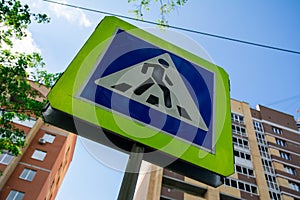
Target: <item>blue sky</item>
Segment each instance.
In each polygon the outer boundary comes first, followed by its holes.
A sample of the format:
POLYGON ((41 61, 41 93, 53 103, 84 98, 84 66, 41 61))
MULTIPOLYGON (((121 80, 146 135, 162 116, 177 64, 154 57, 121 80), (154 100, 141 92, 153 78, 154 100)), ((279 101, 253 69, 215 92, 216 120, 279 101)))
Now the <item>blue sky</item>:
MULTIPOLYGON (((188 37, 204 48, 215 63, 225 69, 229 73, 231 84, 231 98, 247 102, 253 107, 260 104, 291 114, 297 118, 296 110, 300 108, 300 92, 299 88, 300 62, 300 55, 257 47, 209 37, 198 34, 173 30, 188 37)), ((169 24, 172 25, 219 35, 293 50, 300 51, 300 1, 293 0, 283 1, 275 0, 257 1, 244 1, 230 0, 225 2, 208 0, 202 1, 189 0, 185 6, 176 10, 168 16, 169 24)), ((63 72, 93 31, 104 15, 66 7, 41 1, 35 1, 30 3, 32 10, 47 13, 51 18, 51 22, 47 24, 30 26, 29 35, 31 39, 29 47, 40 51, 46 63, 47 69, 52 72, 63 72)), ((79 139, 76 146, 75 155, 69 171, 58 194, 57 199, 116 199, 122 176, 122 170, 126 164, 127 156, 90 142, 83 139, 79 139), (98 151, 106 152, 98 156, 98 151)), ((134 17, 128 12, 134 8, 134 4, 128 4, 126 0, 99 1, 57 0, 57 1, 94 9, 134 17)), ((144 15, 145 20, 156 21, 158 17, 157 7, 153 6, 150 11, 144 15)), ((143 23, 125 20, 141 28, 156 27, 143 23)))

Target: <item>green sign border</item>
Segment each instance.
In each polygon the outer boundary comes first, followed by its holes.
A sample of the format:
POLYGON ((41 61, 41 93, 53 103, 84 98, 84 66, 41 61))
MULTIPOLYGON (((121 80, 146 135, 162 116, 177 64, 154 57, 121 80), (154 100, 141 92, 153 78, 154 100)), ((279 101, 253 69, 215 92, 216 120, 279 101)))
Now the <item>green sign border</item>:
POLYGON ((76 56, 65 71, 62 76, 52 89, 48 95, 48 100, 53 108, 71 115, 95 125, 104 128, 120 135, 156 149, 208 170, 224 176, 228 176, 234 173, 234 162, 232 138, 231 123, 229 85, 229 81, 228 74, 221 68, 199 57, 176 46, 115 17, 105 17, 98 26, 76 56), (115 33, 116 28, 120 28, 140 38, 161 48, 171 52, 205 68, 215 73, 215 81, 216 85, 215 90, 215 117, 214 121, 215 125, 215 141, 214 154, 177 138, 143 125, 131 120, 126 117, 96 106, 90 102, 83 101, 76 97, 82 86, 90 74, 102 53, 110 42, 110 39, 115 33))

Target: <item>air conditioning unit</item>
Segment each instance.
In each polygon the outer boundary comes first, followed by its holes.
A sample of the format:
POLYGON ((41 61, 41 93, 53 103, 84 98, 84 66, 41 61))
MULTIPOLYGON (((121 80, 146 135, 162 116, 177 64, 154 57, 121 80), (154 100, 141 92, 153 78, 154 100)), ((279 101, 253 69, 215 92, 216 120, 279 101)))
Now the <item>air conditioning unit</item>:
POLYGON ((46 144, 46 140, 42 138, 40 138, 39 141, 40 144, 46 144))

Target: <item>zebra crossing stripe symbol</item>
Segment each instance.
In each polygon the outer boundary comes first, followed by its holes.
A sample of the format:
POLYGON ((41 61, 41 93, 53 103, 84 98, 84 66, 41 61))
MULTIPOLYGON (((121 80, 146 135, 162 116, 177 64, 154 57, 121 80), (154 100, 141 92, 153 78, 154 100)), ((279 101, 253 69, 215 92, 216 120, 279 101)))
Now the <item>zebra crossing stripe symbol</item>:
POLYGON ((124 69, 113 73, 95 80, 95 84, 103 87, 111 91, 119 94, 152 108, 164 113, 177 119, 199 128, 204 131, 208 131, 208 128, 203 119, 198 108, 195 103, 190 93, 175 66, 169 54, 165 52, 164 54, 157 56, 124 69))

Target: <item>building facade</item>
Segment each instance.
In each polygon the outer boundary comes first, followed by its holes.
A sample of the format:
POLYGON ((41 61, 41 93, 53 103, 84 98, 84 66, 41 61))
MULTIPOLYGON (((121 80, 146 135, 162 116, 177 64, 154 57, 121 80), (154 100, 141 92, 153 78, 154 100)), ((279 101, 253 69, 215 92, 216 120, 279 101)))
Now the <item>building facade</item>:
MULTIPOLYGON (((50 125, 44 123, 42 119, 22 121, 16 119, 12 121, 18 128, 24 130, 26 137, 25 147, 22 150, 22 155, 15 157, 8 152, 3 152, 0 156, 0 169, 2 173, 0 177, 0 199, 7 200, 54 200, 56 195, 69 166, 72 159, 77 137, 76 135, 50 125)), ((43 88, 36 88, 45 96, 48 91, 43 88)))
POLYGON ((223 185, 214 188, 204 184, 162 168, 153 165, 148 163, 143 163, 142 172, 139 178, 134 198, 137 200, 149 199, 174 200, 191 200, 206 199, 210 200, 261 199, 287 200, 300 199, 300 132, 298 131, 297 124, 293 116, 258 105, 256 109, 251 109, 247 103, 235 100, 231 100, 232 120, 232 132, 234 148, 233 150, 235 158, 235 173, 229 177, 223 177, 223 185))

